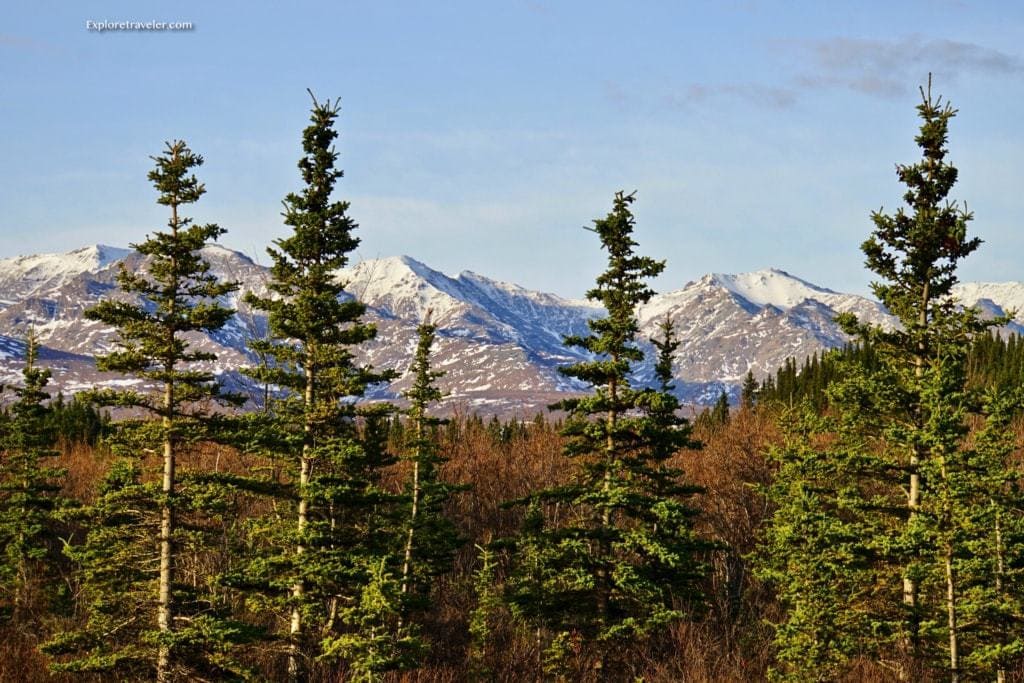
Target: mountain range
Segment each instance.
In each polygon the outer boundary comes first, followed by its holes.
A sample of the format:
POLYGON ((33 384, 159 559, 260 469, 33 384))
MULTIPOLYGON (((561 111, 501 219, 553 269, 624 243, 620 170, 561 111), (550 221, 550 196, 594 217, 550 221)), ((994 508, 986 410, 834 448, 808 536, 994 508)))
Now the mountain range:
MULTIPOLYGON (((582 352, 562 346, 563 335, 586 333, 588 320, 603 315, 603 308, 589 301, 567 299, 465 271, 453 278, 407 256, 366 260, 338 273, 348 293, 368 305, 367 318, 378 326, 378 338, 361 350, 362 360, 406 374, 415 347, 416 328, 429 310, 438 330, 433 363, 447 374, 438 382, 447 393, 446 407, 498 414, 528 414, 585 387, 560 374, 557 367, 583 358, 582 352)), ((742 274, 709 274, 655 297, 637 312, 642 335, 648 339, 667 315, 675 324, 680 342, 674 369, 679 397, 695 405, 714 401, 724 389, 734 397, 748 370, 761 379, 791 357, 801 359, 817 351, 842 345, 848 339, 832 320, 837 313, 851 311, 862 320, 889 326, 895 321, 879 303, 858 295, 835 292, 775 268, 742 274)), ((54 371, 53 386, 68 394, 97 385, 137 385, 139 380, 98 372, 92 358, 117 346, 117 332, 82 316, 85 310, 104 297, 120 297, 115 278, 120 267, 145 270, 145 258, 131 250, 95 245, 60 254, 42 254, 0 260, 0 383, 19 382, 28 328, 33 328, 41 344, 40 359, 54 371)), ((265 293, 269 271, 241 253, 215 245, 202 250, 217 276, 240 283, 240 290, 225 302, 238 310, 227 326, 211 336, 196 336, 191 341, 219 356, 208 366, 236 388, 248 388, 237 369, 254 363, 245 344, 268 333, 265 318, 242 302, 243 292, 265 293)), ((958 284, 955 294, 965 306, 977 306, 987 315, 1021 311, 1007 330, 1024 333, 1024 282, 958 284)), ((375 389, 374 398, 395 398, 408 384, 404 375, 389 386, 375 389)), ((650 381, 654 367, 649 360, 633 368, 638 381, 650 381)))

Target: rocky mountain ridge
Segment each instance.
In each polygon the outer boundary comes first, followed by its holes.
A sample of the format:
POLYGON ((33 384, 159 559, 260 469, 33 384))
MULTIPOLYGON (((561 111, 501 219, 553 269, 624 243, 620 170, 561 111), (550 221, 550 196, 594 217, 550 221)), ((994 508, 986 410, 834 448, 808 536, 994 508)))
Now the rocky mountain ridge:
MULTIPOLYGON (((562 345, 563 335, 585 333, 587 321, 604 313, 592 302, 566 299, 465 271, 453 278, 407 256, 363 261, 338 273, 348 292, 368 305, 368 318, 378 326, 378 338, 361 351, 363 359, 380 368, 407 369, 415 346, 415 329, 429 309, 439 330, 434 363, 447 373, 440 383, 448 393, 447 406, 487 412, 533 412, 569 393, 586 389, 558 372, 558 367, 582 358, 580 351, 562 345)), ((723 389, 734 394, 748 370, 762 378, 792 356, 800 359, 816 351, 841 345, 848 339, 832 320, 837 313, 851 311, 863 320, 888 326, 894 322, 881 305, 858 295, 835 292, 777 269, 747 273, 706 275, 676 290, 657 295, 638 312, 642 335, 651 336, 666 315, 675 322, 680 342, 675 369, 680 397, 695 404, 712 402, 723 389)), ((115 285, 118 268, 145 269, 144 258, 128 249, 96 245, 64 253, 0 259, 0 382, 17 382, 27 330, 33 327, 42 345, 41 358, 54 370, 54 386, 69 393, 97 385, 130 384, 137 380, 97 372, 92 357, 116 346, 116 332, 83 317, 84 311, 102 298, 122 296, 115 285)), ((224 302, 239 309, 237 315, 217 334, 192 340, 219 356, 209 367, 244 389, 236 368, 252 364, 246 341, 266 335, 266 318, 241 302, 244 291, 265 292, 269 271, 244 255, 221 246, 209 246, 203 253, 218 276, 239 282, 242 289, 224 302)), ((1024 312, 1024 283, 962 283, 955 292, 962 302, 996 316, 1012 309, 1024 312)), ((375 391, 377 397, 394 397, 406 387, 405 377, 375 391)), ((641 382, 652 375, 648 361, 634 368, 641 382)), ((1019 315, 1009 330, 1024 333, 1024 315, 1019 315)))

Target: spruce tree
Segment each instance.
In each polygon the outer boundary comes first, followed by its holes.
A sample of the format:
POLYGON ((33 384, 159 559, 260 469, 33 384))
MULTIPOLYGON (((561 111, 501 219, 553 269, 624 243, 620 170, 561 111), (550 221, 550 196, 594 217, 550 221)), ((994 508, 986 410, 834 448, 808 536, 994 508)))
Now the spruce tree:
POLYGON ((742 408, 749 410, 753 408, 757 397, 758 389, 758 383, 754 376, 752 371, 748 371, 744 379, 741 389, 741 400, 740 404, 742 408))
POLYGON ((23 385, 11 390, 16 399, 10 407, 9 418, 0 423, 0 547, 4 548, 0 560, 0 617, 18 621, 28 621, 34 586, 44 595, 49 592, 46 583, 54 578, 54 567, 59 557, 58 531, 60 526, 54 514, 67 503, 59 495, 64 470, 46 463, 60 454, 54 449, 55 433, 50 422, 49 394, 45 390, 51 375, 50 371, 38 366, 38 346, 34 332, 30 332, 27 339, 25 366, 22 371, 23 385))
MULTIPOLYGON (((104 300, 85 313, 87 318, 113 327, 119 332, 119 349, 96 359, 99 370, 128 374, 160 388, 159 393, 112 389, 94 391, 91 397, 99 403, 147 413, 160 419, 157 424, 132 418, 119 423, 114 441, 123 457, 142 459, 147 452, 161 454, 160 489, 139 483, 140 489, 128 488, 151 500, 160 517, 151 538, 139 533, 138 544, 155 543, 158 555, 150 557, 147 545, 126 549, 120 560, 132 563, 115 571, 142 572, 151 582, 148 586, 156 600, 148 600, 144 590, 137 595, 140 603, 124 606, 135 620, 152 619, 155 632, 137 631, 139 640, 123 644, 133 661, 145 660, 146 664, 133 664, 133 676, 154 675, 159 682, 187 674, 186 658, 177 658, 176 647, 192 652, 205 638, 194 614, 177 615, 179 585, 175 565, 185 534, 177 518, 193 505, 180 490, 177 461, 184 444, 211 436, 206 428, 212 403, 235 401, 223 393, 208 364, 216 359, 215 354, 195 348, 188 335, 219 331, 234 313, 219 300, 237 289, 237 284, 219 281, 199 251, 226 231, 215 224, 197 224, 179 212, 184 206, 196 202, 206 191, 192 171, 204 161, 182 141, 168 142, 164 153, 153 158, 156 167, 147 175, 159 194, 157 202, 171 210, 166 231, 157 231, 133 248, 147 258, 145 272, 131 272, 122 265, 116 281, 126 298, 104 300)), ((110 647, 95 630, 104 627, 91 619, 84 630, 93 632, 58 637, 50 651, 71 653, 76 645, 92 671, 117 666, 117 656, 94 658, 88 649, 110 647)), ((87 583, 106 571, 99 566, 109 561, 101 552, 84 550, 83 580, 87 583)), ((136 481, 136 465, 121 465, 112 474, 116 481, 136 481)), ((85 547, 96 544, 103 529, 90 528, 85 547)), ((102 518, 108 501, 102 498, 94 512, 102 518)), ((138 522, 151 530, 149 515, 138 522)), ((77 665, 62 660, 62 666, 69 669, 77 665)), ((99 595, 98 601, 109 601, 112 597, 99 595)), ((193 605, 193 599, 182 596, 181 600, 193 605)))
MULTIPOLYGON (((864 607, 875 599, 876 571, 872 564, 872 540, 889 538, 893 530, 879 523, 878 515, 870 515, 871 493, 863 489, 857 476, 862 469, 879 464, 864 454, 867 439, 858 441, 856 429, 840 431, 848 416, 820 416, 807 399, 800 405, 784 409, 778 424, 784 440, 768 454, 779 466, 773 481, 764 493, 775 509, 763 533, 754 564, 759 577, 774 586, 784 617, 775 627, 776 662, 771 678, 798 681, 828 681, 840 679, 849 660, 857 655, 877 656, 892 639, 888 628, 872 635, 871 612, 864 607), (842 440, 830 444, 827 435, 839 432, 842 440)), ((857 397, 865 401, 880 385, 859 383, 857 397)), ((853 388, 844 398, 853 398, 853 388)))
MULTIPOLYGON (((976 311, 960 309, 951 295, 958 263, 980 245, 980 239, 966 237, 971 214, 947 198, 958 173, 945 159, 948 122, 957 113, 928 90, 917 109, 923 123, 916 139, 924 157, 919 163, 896 167, 910 212, 874 213, 875 230, 863 245, 868 267, 880 277, 872 289, 901 324, 893 330, 859 323, 851 313, 839 316, 839 323, 871 353, 835 356, 835 380, 826 391, 830 414, 823 420, 806 418, 795 423, 804 436, 777 452, 781 468, 769 495, 778 507, 768 528, 762 552, 762 573, 776 583, 787 609, 776 636, 784 673, 801 679, 809 671, 838 671, 853 654, 872 656, 907 680, 941 668, 955 682, 963 672, 965 639, 961 627, 967 581, 994 584, 995 574, 976 573, 966 527, 975 495, 985 480, 1005 471, 1005 463, 993 470, 979 469, 968 439, 968 417, 980 402, 967 387, 966 358, 974 339, 1002 320, 981 321, 976 311), (814 654, 829 649, 827 664, 814 654), (801 615, 824 614, 817 622, 801 615)), ((1017 513, 1003 508, 1004 525, 1017 513)))
MULTIPOLYGON (((394 516, 394 529, 402 550, 396 555, 369 556, 368 582, 360 588, 359 598, 341 612, 341 620, 351 627, 348 631, 324 640, 324 659, 338 658, 349 662, 355 680, 377 681, 387 672, 415 667, 427 650, 420 619, 425 608, 429 607, 431 589, 437 577, 451 568, 455 551, 461 542, 453 524, 444 514, 444 507, 457 487, 440 481, 438 468, 445 461, 438 450, 436 430, 445 421, 429 416, 429 406, 444 396, 434 382, 445 373, 431 370, 430 356, 436 332, 428 311, 424 322, 417 328, 418 344, 410 371, 413 376, 412 386, 403 394, 410 401, 404 451, 410 471, 401 500, 383 502, 391 509, 380 520, 385 521, 394 516)), ((387 536, 393 530, 382 526, 377 533, 387 536)))
MULTIPOLYGON (((904 416, 903 426, 894 425, 887 434, 896 464, 906 472, 906 518, 899 541, 902 552, 902 600, 906 611, 901 637, 912 671, 923 655, 921 626, 925 618, 919 583, 925 572, 925 552, 930 540, 926 529, 931 519, 921 516, 924 471, 936 472, 936 490, 948 488, 946 461, 955 455, 957 441, 964 430, 962 422, 964 380, 959 367, 969 339, 994 323, 980 321, 973 311, 958 312, 951 294, 959 262, 980 247, 980 238, 967 238, 967 226, 973 215, 947 198, 959 174, 945 159, 949 122, 957 112, 940 98, 932 99, 930 83, 917 110, 923 122, 916 140, 924 155, 920 163, 897 166, 897 175, 907 188, 903 198, 912 213, 900 208, 892 216, 879 211, 871 215, 876 228, 863 246, 867 267, 881 278, 871 285, 875 295, 901 323, 901 329, 889 331, 859 324, 850 314, 839 318, 845 330, 872 342, 895 371, 896 379, 903 392, 896 407, 904 416)), ((953 599, 949 601, 950 675, 956 679, 958 663, 953 599)))
POLYGON ((1024 392, 1018 387, 1016 391, 987 390, 982 399, 981 411, 985 422, 975 437, 973 448, 961 462, 963 469, 955 474, 960 481, 949 507, 952 517, 948 531, 958 535, 953 539, 962 550, 957 553, 954 571, 959 580, 960 637, 964 653, 962 668, 968 677, 993 678, 1002 683, 1007 679, 1007 673, 1024 661, 1024 517, 1019 504, 1024 495, 1014 452, 1019 447, 1011 422, 1024 403, 1024 392))
POLYGON ((590 335, 566 337, 566 344, 593 354, 594 358, 560 369, 564 374, 595 386, 593 395, 566 400, 552 407, 567 411, 565 455, 580 464, 576 478, 565 486, 539 491, 524 501, 528 516, 514 546, 514 569, 505 594, 513 610, 547 637, 546 660, 551 670, 583 676, 581 668, 587 660, 602 679, 622 679, 628 666, 622 649, 660 632, 702 601, 698 583, 704 571, 696 555, 705 546, 692 534, 692 510, 682 502, 695 490, 680 483, 679 472, 668 465, 669 456, 690 442, 688 425, 677 413, 678 404, 671 392, 670 355, 675 341, 663 338, 658 366, 661 388, 635 388, 631 381, 631 365, 644 359, 638 343, 637 308, 654 294, 644 281, 662 271, 664 263, 634 254, 634 221, 630 208, 634 196, 617 193, 611 214, 593 223, 609 264, 587 296, 605 306, 607 317, 589 321, 590 335), (582 646, 583 658, 571 654, 582 646))
MULTIPOLYGON (((293 231, 267 250, 272 260, 268 297, 247 296, 248 303, 267 313, 272 340, 259 348, 271 362, 248 372, 258 380, 275 385, 284 393, 267 412, 273 438, 270 448, 289 474, 287 481, 264 488, 283 505, 294 503, 288 529, 262 524, 257 556, 230 582, 266 597, 266 606, 287 611, 288 676, 295 681, 307 677, 309 660, 323 650, 328 657, 339 652, 333 639, 344 624, 342 609, 366 596, 371 582, 381 588, 393 580, 393 562, 378 572, 379 559, 398 550, 390 535, 378 533, 386 522, 380 517, 394 502, 379 486, 379 469, 389 462, 378 438, 362 442, 357 423, 360 412, 354 401, 371 385, 391 378, 391 373, 376 373, 354 361, 357 346, 374 338, 375 327, 362 321, 365 305, 346 294, 337 274, 359 243, 347 202, 332 199, 336 181, 344 175, 336 166, 334 122, 339 112, 338 102, 318 102, 314 96, 310 124, 302 133, 303 156, 298 164, 305 187, 284 199, 284 221, 293 231)), ((381 417, 371 415, 370 425, 381 417)))
POLYGON ((413 384, 404 396, 410 401, 409 415, 411 426, 406 457, 411 465, 411 477, 405 488, 409 503, 401 577, 402 593, 411 609, 426 599, 434 578, 450 569, 454 554, 460 543, 460 539, 451 521, 445 517, 444 508, 456 488, 440 480, 438 470, 444 459, 438 451, 436 428, 445 422, 429 415, 429 406, 444 397, 434 382, 445 374, 431 369, 430 355, 436 333, 436 326, 431 323, 429 310, 426 319, 418 328, 418 343, 412 366, 413 384))

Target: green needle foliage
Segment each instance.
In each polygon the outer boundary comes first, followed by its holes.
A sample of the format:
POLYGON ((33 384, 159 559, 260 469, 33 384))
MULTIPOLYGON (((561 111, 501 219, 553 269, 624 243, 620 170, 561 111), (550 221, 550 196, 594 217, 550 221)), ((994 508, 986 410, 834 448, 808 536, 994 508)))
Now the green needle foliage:
POLYGON ((341 607, 341 620, 352 628, 348 631, 325 641, 323 660, 342 659, 348 662, 350 671, 349 680, 365 683, 381 681, 386 673, 401 669, 414 668, 423 654, 423 644, 412 629, 402 626, 402 602, 401 583, 387 568, 387 558, 383 557, 365 570, 369 579, 360 587, 356 598, 351 607, 341 607))
POLYGON ((853 656, 871 657, 908 679, 943 670, 953 682, 965 674, 997 677, 1013 649, 1001 649, 974 634, 1005 629, 1014 613, 1009 601, 996 626, 964 619, 989 608, 975 599, 1000 585, 1003 596, 1020 590, 993 558, 1017 553, 1008 535, 996 534, 995 519, 1006 529, 1019 523, 1021 512, 1006 496, 1014 476, 1009 464, 1005 410, 999 400, 983 401, 967 382, 967 357, 973 343, 1006 319, 982 321, 974 310, 960 310, 951 295, 958 263, 980 246, 980 239, 966 237, 971 214, 947 198, 957 178, 957 170, 945 161, 948 123, 956 111, 930 95, 930 87, 917 108, 923 124, 916 139, 924 157, 919 163, 896 167, 910 212, 874 213, 875 230, 863 245, 867 266, 879 276, 873 291, 901 323, 894 330, 859 323, 851 313, 839 316, 839 323, 871 353, 838 353, 828 360, 835 377, 825 391, 829 413, 819 418, 808 407, 791 418, 786 444, 774 453, 780 472, 767 494, 776 507, 761 550, 761 574, 777 587, 785 611, 776 636, 780 665, 776 675, 801 681, 835 678, 853 656), (975 447, 968 438, 972 414, 986 424, 975 447), (988 668, 969 670, 971 663, 984 662, 988 668))
POLYGON ((158 529, 159 508, 153 486, 142 485, 142 472, 136 459, 125 457, 117 460, 106 475, 93 505, 70 512, 69 521, 78 522, 87 529, 84 542, 68 546, 65 551, 78 568, 79 602, 84 608, 86 622, 79 628, 72 628, 59 633, 42 647, 43 651, 56 660, 51 667, 58 672, 93 673, 123 679, 152 680, 154 676, 158 634, 156 627, 158 557, 154 537, 158 529))
POLYGON ((630 365, 644 359, 638 344, 637 308, 654 294, 644 281, 661 273, 664 263, 634 254, 633 217, 629 208, 635 197, 617 193, 611 214, 593 224, 608 257, 608 266, 587 297, 604 305, 609 316, 589 322, 591 335, 566 338, 566 344, 591 352, 595 358, 562 368, 562 373, 594 385, 595 393, 552 406, 567 411, 565 455, 579 463, 579 473, 574 483, 530 495, 525 525, 514 545, 514 571, 507 584, 507 598, 515 612, 546 635, 546 661, 549 671, 580 676, 592 667, 602 679, 621 680, 628 668, 627 647, 662 631, 703 601, 698 583, 705 573, 697 554, 707 547, 692 534, 692 510, 682 502, 695 490, 680 483, 680 472, 666 464, 673 453, 690 443, 688 424, 677 414, 678 404, 671 392, 671 355, 676 346, 670 325, 663 328, 657 371, 662 385, 654 390, 631 386, 630 365))
POLYGON ((994 670, 997 680, 1006 680, 1006 674, 1024 659, 1024 516, 1019 507, 1024 497, 1018 469, 1013 459, 1017 445, 1010 423, 1024 403, 1024 397, 1019 387, 1015 393, 989 391, 982 398, 983 426, 975 436, 973 448, 961 462, 962 470, 954 474, 959 480, 948 509, 952 517, 948 532, 957 534, 950 540, 958 549, 954 571, 959 578, 961 634, 965 654, 963 668, 970 675, 989 678, 994 670))
MULTIPOLYGON (((418 329, 418 344, 411 370, 414 384, 405 394, 410 403, 405 449, 410 472, 401 505, 395 505, 397 538, 401 545, 400 554, 381 555, 379 560, 367 558, 369 582, 360 588, 359 597, 352 606, 341 609, 341 620, 350 627, 349 631, 324 641, 324 659, 340 658, 350 662, 354 680, 377 681, 388 671, 415 668, 426 651, 420 619, 424 610, 430 606, 431 589, 436 578, 451 569, 455 551, 462 542, 453 524, 444 514, 444 507, 456 488, 439 480, 438 468, 444 461, 438 450, 435 429, 444 422, 427 414, 430 404, 441 399, 443 395, 434 383, 443 373, 431 370, 430 355, 437 328, 429 322, 430 312, 418 329)), ((378 533, 389 534, 393 530, 381 528, 378 533)))
POLYGON ((219 281, 199 251, 225 232, 215 224, 198 225, 178 212, 183 206, 196 202, 206 190, 191 171, 204 161, 181 141, 174 141, 157 157, 149 178, 159 194, 157 202, 171 209, 166 231, 157 231, 133 248, 147 258, 144 272, 131 272, 122 265, 117 281, 126 298, 105 300, 86 312, 86 317, 118 329, 119 349, 97 359, 98 369, 128 374, 160 389, 156 392, 111 389, 93 392, 92 399, 99 403, 157 416, 157 422, 132 417, 119 422, 110 443, 115 453, 125 460, 114 468, 96 504, 75 513, 87 528, 83 544, 68 551, 81 568, 83 594, 91 596, 84 626, 59 636, 48 647, 60 670, 104 672, 108 675, 165 680, 222 671, 222 654, 238 631, 220 624, 220 610, 209 596, 185 583, 177 565, 183 554, 202 546, 204 506, 215 498, 203 486, 177 475, 178 458, 188 444, 217 437, 209 417, 215 403, 235 404, 235 397, 223 394, 209 365, 217 356, 191 346, 189 334, 219 331, 234 313, 219 301, 237 289, 237 284, 219 281), (160 482, 144 483, 142 467, 149 453, 161 456, 160 482))
POLYGON ((344 610, 361 597, 372 580, 382 587, 387 576, 376 571, 381 556, 388 557, 387 567, 394 567, 398 541, 380 531, 394 522, 388 518, 395 501, 380 486, 380 469, 391 462, 379 433, 388 409, 358 410, 356 403, 370 385, 391 379, 391 373, 379 373, 354 361, 356 347, 375 338, 376 328, 361 321, 366 306, 346 293, 337 275, 360 242, 353 234, 358 225, 348 216, 349 203, 331 199, 336 182, 343 174, 336 166, 334 123, 339 111, 337 102, 318 102, 314 97, 310 125, 303 131, 303 155, 298 164, 305 186, 301 192, 289 194, 284 201, 284 221, 293 231, 267 250, 272 260, 269 297, 248 296, 249 303, 268 314, 270 339, 252 344, 267 362, 247 373, 283 393, 256 421, 263 426, 255 444, 280 462, 285 476, 256 486, 276 500, 274 518, 259 521, 251 528, 252 561, 227 582, 248 591, 254 600, 284 617, 288 632, 281 635, 289 649, 288 675, 293 681, 306 678, 310 660, 323 654, 328 660, 340 652, 332 640, 345 629, 344 610))
POLYGON ((410 427, 407 433, 406 458, 411 466, 411 475, 406 487, 409 504, 406 521, 406 533, 402 572, 402 591, 409 609, 426 606, 429 602, 429 592, 435 578, 450 570, 455 552, 462 543, 453 523, 444 515, 444 507, 459 488, 441 481, 438 470, 445 460, 438 450, 436 429, 445 422, 428 414, 429 406, 444 396, 434 382, 445 374, 431 369, 430 356, 436 333, 436 326, 430 323, 428 311, 427 320, 418 327, 418 345, 411 369, 414 378, 412 387, 404 394, 411 404, 408 412, 410 427))
POLYGON ((38 366, 38 347, 34 333, 30 332, 27 342, 26 363, 22 372, 23 386, 11 389, 16 399, 0 423, 0 547, 4 548, 0 560, 0 617, 14 621, 29 621, 40 615, 31 613, 34 607, 45 611, 46 605, 32 598, 37 589, 44 591, 54 578, 54 568, 61 553, 57 535, 61 528, 54 514, 68 503, 59 496, 64 470, 46 464, 59 453, 54 448, 55 432, 51 425, 51 411, 46 403, 49 397, 45 389, 51 376, 50 371, 38 366))

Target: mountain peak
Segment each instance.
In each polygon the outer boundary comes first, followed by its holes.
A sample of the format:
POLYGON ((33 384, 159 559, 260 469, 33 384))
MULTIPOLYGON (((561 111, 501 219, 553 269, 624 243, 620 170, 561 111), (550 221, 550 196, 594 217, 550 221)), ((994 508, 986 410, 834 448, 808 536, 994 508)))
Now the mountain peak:
POLYGON ((132 253, 131 249, 117 247, 101 244, 94 244, 69 252, 67 256, 74 256, 83 259, 98 268, 104 268, 113 263, 122 259, 132 253))
POLYGON ((103 269, 130 254, 130 250, 99 244, 84 247, 65 253, 48 253, 0 259, 0 279, 23 278, 31 282, 60 284, 64 278, 71 277, 87 272, 96 272, 103 269))
POLYGON ((707 284, 721 287, 753 304, 760 306, 771 305, 781 309, 789 309, 808 299, 819 297, 823 295, 837 295, 834 291, 814 284, 792 275, 782 269, 768 268, 756 271, 736 274, 712 273, 701 280, 707 284))
POLYGON ((421 279, 432 285, 438 280, 448 277, 442 273, 407 255, 402 255, 365 259, 340 271, 346 279, 361 282, 368 286, 372 285, 376 288, 392 286, 401 281, 407 281, 411 279, 421 279))

